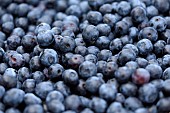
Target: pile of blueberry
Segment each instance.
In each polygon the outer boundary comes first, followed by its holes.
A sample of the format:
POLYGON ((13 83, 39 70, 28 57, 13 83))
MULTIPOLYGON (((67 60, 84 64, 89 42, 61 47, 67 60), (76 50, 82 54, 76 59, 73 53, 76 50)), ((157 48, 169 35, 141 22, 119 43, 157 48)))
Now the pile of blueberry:
POLYGON ((170 0, 0 0, 0 113, 169 113, 170 111, 170 0))

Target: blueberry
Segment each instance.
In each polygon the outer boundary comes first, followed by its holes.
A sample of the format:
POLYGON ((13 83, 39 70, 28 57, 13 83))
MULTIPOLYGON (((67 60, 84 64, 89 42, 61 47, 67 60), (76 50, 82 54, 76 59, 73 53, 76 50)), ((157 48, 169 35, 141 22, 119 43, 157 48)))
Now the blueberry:
POLYGON ((112 56, 112 52, 111 51, 107 49, 104 49, 102 50, 97 54, 98 60, 102 60, 106 61, 108 58, 112 56))
POLYGON ((17 84, 17 74, 15 69, 11 68, 7 68, 4 73, 3 76, 2 75, 4 85, 8 88, 12 88, 16 86, 17 84))
POLYGON ((46 31, 45 31, 38 33, 37 37, 37 41, 40 46, 45 47, 50 46, 48 45, 52 44, 53 40, 54 42, 54 37, 52 33, 52 31, 48 30, 46 31))
POLYGON ((170 107, 170 100, 169 102, 170 98, 168 97, 165 98, 163 98, 158 101, 156 106, 157 106, 159 112, 166 112, 170 111, 169 105, 170 107))
POLYGON ((68 61, 68 65, 74 69, 77 69, 81 63, 82 64, 84 61, 84 57, 83 56, 78 54, 74 54, 68 61))
POLYGON ((155 6, 151 5, 152 6, 148 6, 146 9, 147 13, 147 17, 151 18, 158 15, 158 13, 159 13, 157 8, 155 6))
POLYGON ((136 96, 137 92, 137 86, 134 84, 130 82, 128 83, 122 84, 120 87, 120 91, 123 95, 128 97, 132 96, 136 96))
POLYGON ((154 45, 154 53, 157 55, 162 55, 164 52, 164 48, 166 44, 166 42, 162 40, 157 41, 154 45))
POLYGON ((158 92, 156 87, 153 85, 149 83, 147 84, 145 84, 139 88, 138 92, 139 96, 139 98, 142 102, 147 103, 152 103, 156 101, 154 100, 156 100, 158 96, 158 92))
POLYGON ((88 2, 89 6, 93 9, 96 9, 103 4, 104 4, 104 0, 99 1, 97 0, 88 0, 88 2))
POLYGON ((97 56, 97 55, 100 51, 99 48, 98 48, 95 46, 89 46, 87 49, 87 54, 93 54, 97 56))
POLYGON ((140 31, 138 37, 139 41, 141 39, 148 39, 153 42, 155 42, 158 38, 158 34, 156 30, 152 27, 146 27, 140 31))
POLYGON ((62 73, 62 77, 65 83, 71 85, 75 86, 76 85, 79 83, 79 77, 76 71, 72 69, 68 69, 66 70, 62 73))
MULTIPOLYGON (((57 35, 61 34, 62 30, 62 29, 58 27, 54 27, 50 30, 53 32, 54 36, 55 39, 55 35, 57 35)), ((57 25, 56 24, 56 26, 57 26, 57 25)))
POLYGON ((42 100, 38 97, 32 93, 26 93, 24 97, 24 101, 26 105, 39 104, 43 103, 42 102, 42 100))
POLYGON ((82 12, 83 13, 87 13, 90 9, 90 5, 89 7, 88 1, 81 1, 79 5, 82 12))
POLYGON ((49 102, 53 100, 60 100, 58 101, 62 102, 64 101, 64 97, 62 93, 58 91, 53 91, 49 93, 46 98, 46 102, 49 102))
POLYGON ((138 28, 134 27, 130 27, 129 30, 129 37, 130 37, 135 40, 138 35, 139 31, 138 28))
POLYGON ((109 107, 107 109, 107 113, 113 113, 111 112, 115 113, 113 112, 117 113, 118 112, 123 113, 127 113, 125 109, 124 109, 122 104, 118 102, 114 102, 112 103, 111 103, 109 107))
POLYGON ((43 48, 42 48, 38 45, 36 45, 33 49, 32 55, 33 53, 34 56, 38 56, 43 50, 43 48))
POLYGON ((122 21, 123 21, 127 24, 129 28, 135 26, 133 24, 132 17, 128 16, 127 16, 123 18, 122 17, 122 21))
POLYGON ((81 64, 80 65, 78 71, 80 76, 83 78, 88 78, 95 75, 97 72, 97 68, 95 64, 89 61, 85 61, 81 64))
POLYGON ((93 94, 97 93, 100 87, 104 82, 102 79, 102 78, 97 77, 93 76, 93 77, 88 78, 85 83, 85 89, 89 92, 93 94))
POLYGON ((106 111, 107 105, 106 101, 103 99, 97 97, 93 97, 90 104, 90 108, 92 109, 97 113, 104 113, 106 111))
POLYGON ((133 42, 132 38, 127 35, 123 36, 120 38, 122 42, 123 45, 129 44, 133 43, 133 42))
POLYGON ((39 83, 45 80, 45 78, 44 74, 40 71, 34 71, 36 72, 32 73, 32 78, 36 81, 34 82, 39 83))
POLYGON ((11 106, 16 107, 20 104, 21 104, 24 98, 25 92, 23 90, 15 88, 13 88, 7 91, 6 92, 3 99, 3 102, 7 105, 11 106))
POLYGON ((21 41, 22 45, 24 48, 24 49, 29 50, 31 50, 37 45, 36 38, 34 35, 25 35, 22 39, 21 41))
POLYGON ((99 32, 100 36, 108 36, 111 31, 111 27, 107 24, 101 24, 103 23, 99 24, 96 26, 99 32))
POLYGON ((167 23, 167 27, 169 30, 170 26, 170 17, 168 16, 166 17, 165 18, 165 19, 167 23))
POLYGON ((82 13, 79 5, 72 5, 68 7, 66 11, 66 14, 70 15, 74 15, 78 17, 82 17, 81 16, 82 13))
POLYGON ((7 10, 9 13, 13 14, 17 13, 15 11, 17 8, 18 4, 16 3, 12 3, 8 5, 7 10))
POLYGON ((73 110, 78 112, 80 109, 79 109, 81 106, 81 101, 79 96, 75 95, 68 95, 70 96, 66 97, 64 104, 65 102, 65 108, 68 110, 73 110), (74 103, 74 104, 73 105, 73 103, 74 103))
POLYGON ((51 29, 50 25, 46 23, 42 23, 40 24, 36 27, 35 32, 40 33, 51 29))
POLYGON ((30 105, 26 107, 25 108, 23 112, 24 113, 43 113, 44 111, 42 106, 38 104, 34 104, 30 105))
POLYGON ((83 39, 82 37, 80 38, 76 38, 75 40, 76 46, 85 46, 86 44, 83 39))
POLYGON ((59 81, 54 84, 54 89, 60 92, 66 97, 71 94, 70 88, 62 81, 59 81))
POLYGON ((134 7, 131 11, 131 16, 133 21, 137 23, 140 23, 144 21, 146 17, 146 12, 145 8, 144 8, 141 6, 138 6, 134 7))
POLYGON ((59 44, 59 47, 60 51, 64 52, 64 53, 68 52, 72 52, 74 49, 76 45, 75 41, 72 37, 68 36, 64 36, 61 40, 59 44))
POLYGON ((35 8, 28 12, 27 17, 31 23, 35 23, 40 17, 42 13, 42 9, 37 7, 38 8, 35 8))
POLYGON ((11 36, 7 38, 7 44, 10 50, 11 49, 16 49, 21 43, 21 38, 19 36, 15 35, 11 35, 11 36))
POLYGON ((163 71, 162 78, 162 79, 167 80, 165 79, 170 79, 170 68, 169 67, 167 68, 163 71))
POLYGON ((130 61, 126 63, 125 66, 126 66, 130 69, 131 69, 133 73, 138 67, 138 66, 137 62, 133 61, 130 61))
POLYGON ((29 68, 25 67, 23 67, 19 69, 18 72, 18 80, 22 82, 29 78, 33 77, 32 76, 30 73, 30 72, 29 68))
POLYGON ((61 76, 64 70, 63 66, 59 64, 54 64, 50 65, 50 67, 48 69, 48 76, 50 79, 54 79, 61 76))
POLYGON ((39 55, 41 64, 43 64, 45 66, 49 66, 58 62, 58 56, 57 52, 53 49, 44 49, 44 51, 40 53, 40 57, 39 55))
POLYGON ((163 89, 163 85, 164 81, 161 79, 154 79, 156 80, 152 80, 150 83, 154 85, 155 85, 155 87, 159 90, 157 91, 161 91, 163 89))
POLYGON ((130 3, 129 3, 125 1, 122 1, 118 4, 117 9, 118 14, 123 15, 121 16, 125 16, 129 14, 131 10, 131 8, 130 3))
POLYGON ((79 29, 78 28, 77 24, 75 22, 71 21, 67 20, 69 21, 64 21, 63 30, 61 34, 63 36, 70 36, 74 38, 75 36, 74 32, 75 33, 78 32, 79 29))
POLYGON ((97 63, 97 61, 98 61, 96 56, 93 54, 89 54, 85 56, 85 61, 91 61, 93 63, 97 63))
POLYGON ((33 70, 40 70, 41 68, 40 60, 39 56, 35 56, 31 58, 29 62, 30 69, 33 70))
POLYGON ((115 101, 117 102, 124 103, 125 100, 125 96, 121 93, 117 93, 115 101))
POLYGON ((2 28, 5 33, 10 34, 14 28, 14 23, 12 22, 6 22, 2 24, 2 28))
POLYGON ((22 87, 25 92, 29 93, 34 92, 36 84, 35 80, 33 79, 26 79, 23 83, 22 87))
POLYGON ((140 68, 136 69, 132 76, 132 79, 133 83, 141 85, 149 82, 150 78, 151 74, 150 76, 149 70, 148 72, 147 70, 143 68, 140 68))
POLYGON ((143 107, 142 103, 138 98, 134 97, 128 97, 125 101, 124 103, 125 107, 126 108, 130 110, 134 110, 133 111, 139 108, 143 107))
POLYGON ((85 108, 85 109, 80 112, 82 113, 94 113, 91 109, 87 108, 85 108))
POLYGON ((155 7, 160 11, 158 12, 164 13, 168 11, 169 9, 169 7, 170 5, 168 0, 164 0, 160 1, 159 0, 155 0, 153 4, 155 5, 155 7))
POLYGON ((16 9, 16 12, 18 16, 26 16, 29 11, 29 5, 25 3, 21 3, 21 5, 20 3, 16 9))
POLYGON ((166 45, 165 45, 164 49, 164 53, 167 54, 169 54, 170 52, 170 45, 168 44, 166 45))
POLYGON ((103 36, 99 37, 96 41, 96 46, 100 49, 107 49, 109 46, 110 42, 109 38, 105 36, 103 36))
POLYGON ((94 11, 89 11, 87 14, 87 19, 90 23, 95 25, 101 22, 102 20, 102 14, 100 12, 94 11))
POLYGON ((80 78, 79 83, 76 88, 76 92, 81 95, 83 96, 87 94, 87 92, 84 86, 85 86, 85 82, 82 78, 81 80, 80 78))
POLYGON ((165 19, 163 17, 159 16, 153 16, 155 17, 151 18, 149 23, 151 27, 153 27, 159 32, 161 32, 165 30, 167 25, 167 23, 165 19))
POLYGON ((168 29, 164 29, 166 30, 161 33, 161 38, 169 44, 169 42, 170 30, 168 29))
POLYGON ((0 48, 0 58, 2 61, 5 53, 5 52, 3 48, 0 48))
POLYGON ((109 79, 107 82, 108 84, 112 84, 113 85, 117 88, 119 87, 119 84, 116 78, 111 78, 113 79, 109 79))
POLYGON ((24 29, 27 29, 28 25, 28 19, 23 17, 21 17, 17 19, 16 18, 15 23, 16 27, 20 27, 24 29))
POLYGON ((159 65, 153 64, 151 64, 147 66, 146 69, 147 70, 148 70, 151 76, 151 78, 157 79, 161 78, 163 71, 162 73, 162 69, 159 65))
POLYGON ((138 67, 143 68, 144 68, 148 65, 148 61, 146 59, 139 57, 136 59, 136 61, 138 65, 138 67))
POLYGON ((162 59, 162 65, 165 66, 165 67, 170 65, 169 63, 170 57, 170 55, 167 54, 163 56, 162 59))
POLYGON ((1 19, 1 23, 9 22, 13 22, 14 18, 13 15, 7 13, 3 15, 2 15, 1 19))
POLYGON ((100 97, 108 101, 113 101, 116 97, 117 91, 116 87, 110 84, 102 84, 99 89, 99 93, 100 97))
POLYGON ((98 72, 102 73, 104 70, 106 66, 107 62, 105 61, 98 61, 96 64, 97 68, 97 72, 98 72))
POLYGON ((115 27, 113 26, 117 23, 116 22, 120 20, 119 16, 111 14, 105 14, 103 17, 103 21, 104 23, 109 25, 111 27, 115 27))
MULTIPOLYGON (((105 78, 113 78, 115 72, 118 68, 118 64, 115 62, 109 61, 111 62, 107 62, 105 66, 105 62, 104 63, 103 61, 104 65, 103 67, 101 67, 103 71, 101 72, 103 73, 105 78)), ((101 66, 102 66, 102 65, 101 64, 101 66)))
POLYGON ((163 90, 164 94, 169 95, 170 93, 170 88, 168 87, 170 83, 170 80, 168 79, 164 81, 163 86, 163 90))
POLYGON ((111 51, 114 53, 116 53, 120 51, 122 49, 123 45, 122 41, 118 38, 113 39, 110 43, 109 48, 110 52, 111 51))
POLYGON ((25 60, 21 54, 17 53, 12 53, 10 57, 9 55, 9 61, 8 62, 9 66, 13 67, 14 68, 19 68, 25 65, 25 60))
POLYGON ((88 25, 85 29, 83 29, 82 35, 85 42, 90 44, 94 44, 98 38, 99 34, 99 31, 98 31, 96 26, 92 25, 88 25))
POLYGON ((63 22, 68 21, 72 21, 76 24, 79 24, 79 18, 76 16, 72 15, 68 15, 67 17, 66 15, 66 19, 65 17, 63 22))
POLYGON ((124 66, 123 67, 119 67, 115 72, 114 75, 118 82, 122 83, 127 82, 128 82, 129 78, 130 79, 132 72, 128 67, 124 66))
POLYGON ((61 41, 62 38, 64 38, 60 35, 54 35, 54 41, 53 46, 55 50, 59 50, 59 45, 61 41))
POLYGON ((136 53, 137 56, 139 52, 137 47, 135 45, 131 44, 127 44, 121 49, 130 49, 136 53))
POLYGON ((5 112, 6 113, 22 113, 16 108, 10 107, 12 108, 8 108, 5 112))
POLYGON ((142 55, 146 55, 152 51, 153 49, 153 45, 149 39, 143 39, 137 42, 137 47, 139 51, 140 54, 142 55))
POLYGON ((103 4, 99 9, 99 10, 102 14, 111 13, 112 12, 112 8, 111 4, 103 4))
POLYGON ((133 50, 129 49, 122 49, 122 52, 121 50, 118 57, 118 61, 120 65, 123 65, 129 61, 134 61, 136 58, 136 54, 133 50))
POLYGON ((0 101, 2 99, 4 95, 6 90, 5 89, 3 86, 0 86, 0 93, 1 91, 0 96, 0 101))
POLYGON ((135 113, 149 113, 148 109, 144 108, 139 108, 135 110, 135 113))
POLYGON ((18 53, 23 54, 25 53, 25 51, 23 47, 24 46, 18 46, 16 50, 18 53))
POLYGON ((83 96, 79 96, 79 97, 81 101, 81 105, 82 107, 86 107, 89 108, 90 106, 90 102, 92 101, 88 98, 83 96))
POLYGON ((60 113, 65 110, 65 106, 58 100, 52 100, 46 103, 47 105, 48 110, 52 112, 53 113, 60 113))
POLYGON ((71 58, 74 54, 70 52, 67 53, 66 52, 63 56, 62 54, 62 62, 64 66, 68 67, 68 60, 71 59, 71 58))
POLYGON ((128 32, 129 28, 128 24, 124 21, 120 21, 116 23, 115 26, 115 33, 122 36, 122 35, 126 35, 128 32))
POLYGON ((117 62, 118 58, 118 54, 117 54, 113 56, 112 56, 107 59, 107 62, 117 62))
POLYGON ((45 99, 49 92, 53 91, 54 88, 52 83, 48 81, 44 82, 40 82, 40 83, 36 85, 35 90, 35 92, 40 98, 45 99))

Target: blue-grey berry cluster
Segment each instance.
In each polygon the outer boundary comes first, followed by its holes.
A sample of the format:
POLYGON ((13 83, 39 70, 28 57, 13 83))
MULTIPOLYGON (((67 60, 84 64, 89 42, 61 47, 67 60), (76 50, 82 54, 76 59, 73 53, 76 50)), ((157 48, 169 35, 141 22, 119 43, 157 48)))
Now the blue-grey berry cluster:
POLYGON ((0 0, 0 113, 170 113, 170 0, 0 0))

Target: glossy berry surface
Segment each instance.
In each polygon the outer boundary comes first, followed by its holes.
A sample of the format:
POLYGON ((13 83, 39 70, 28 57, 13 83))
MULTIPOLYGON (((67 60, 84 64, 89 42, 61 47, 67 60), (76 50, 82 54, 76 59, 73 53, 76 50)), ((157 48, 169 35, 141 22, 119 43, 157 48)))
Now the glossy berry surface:
POLYGON ((170 111, 170 0, 0 0, 0 113, 169 113, 170 111))

